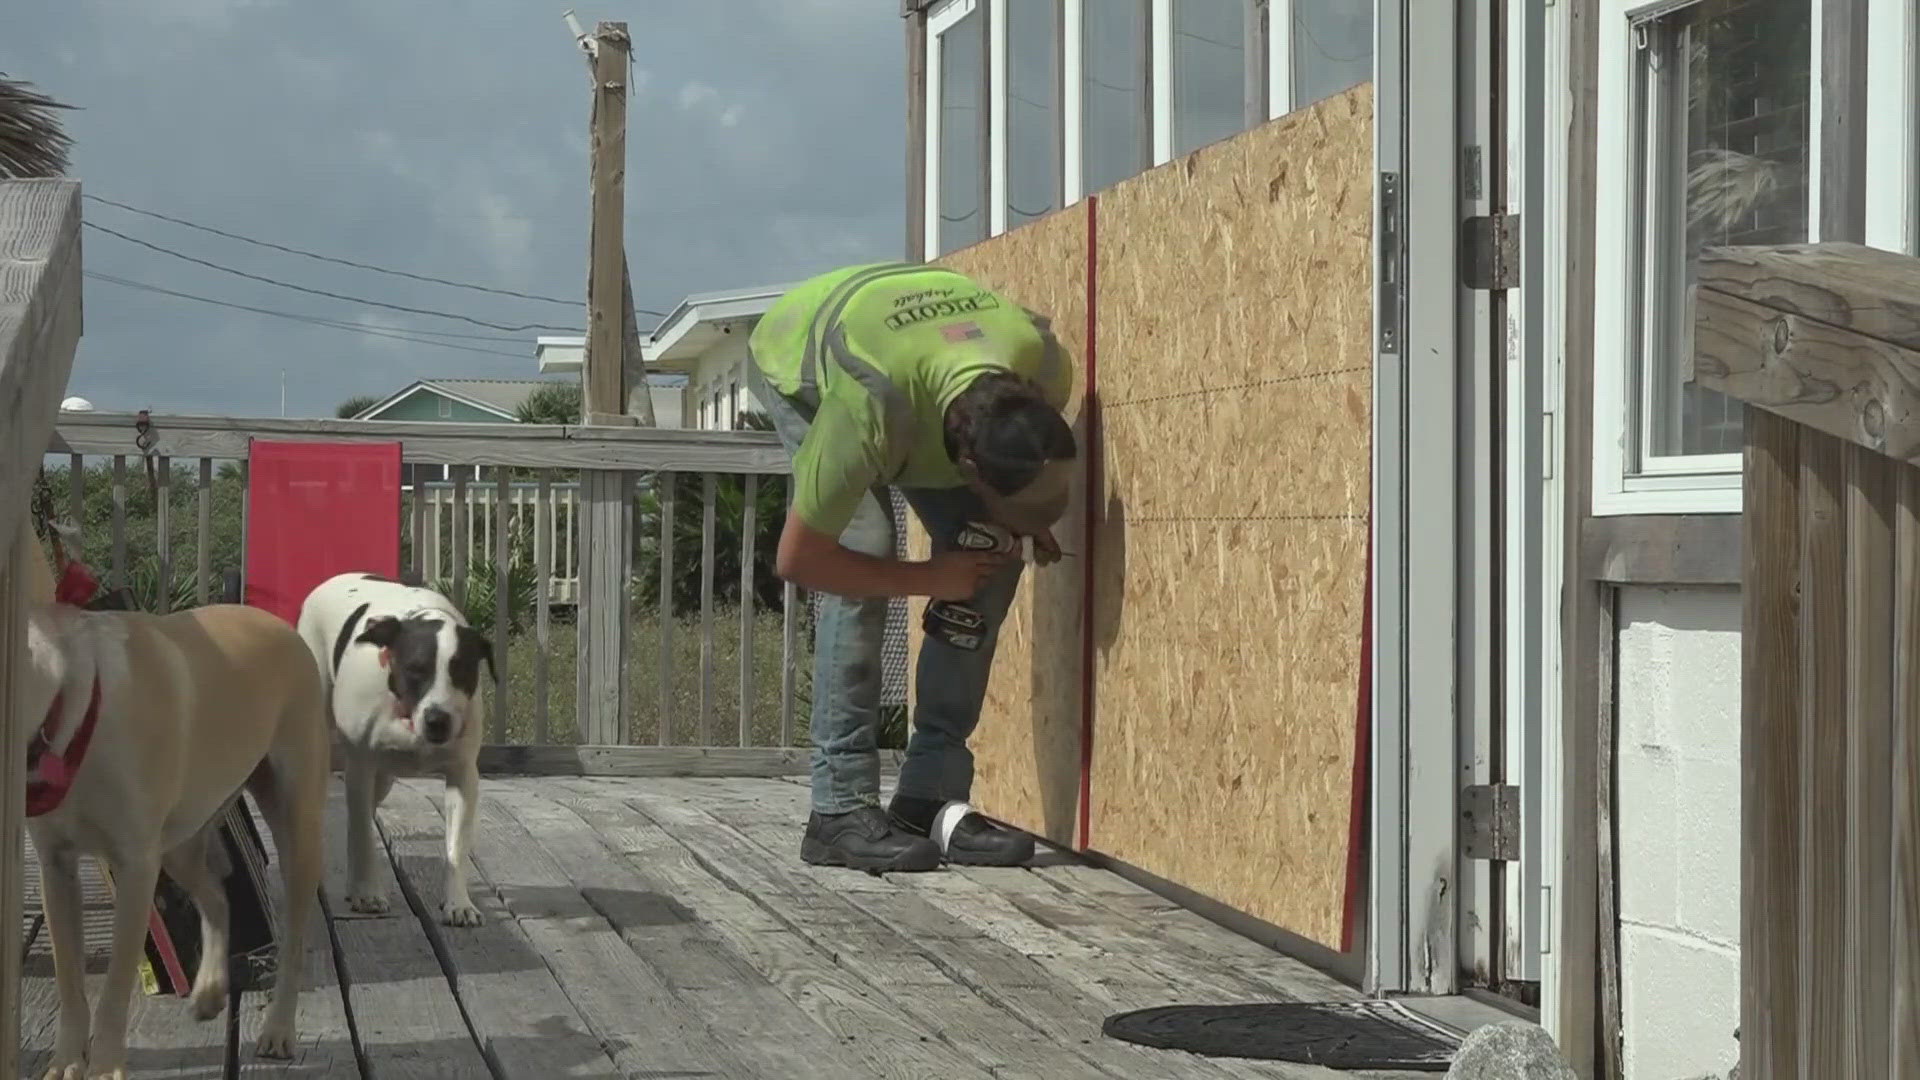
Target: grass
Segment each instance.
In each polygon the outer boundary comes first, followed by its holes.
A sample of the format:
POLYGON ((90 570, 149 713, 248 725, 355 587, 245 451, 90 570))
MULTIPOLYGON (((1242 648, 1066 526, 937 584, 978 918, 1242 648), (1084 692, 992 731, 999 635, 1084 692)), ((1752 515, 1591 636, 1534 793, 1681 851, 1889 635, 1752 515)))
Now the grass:
MULTIPOLYGON (((708 706, 709 738, 700 738, 701 622, 698 616, 675 618, 672 639, 671 743, 678 745, 739 745, 739 662, 741 638, 738 609, 716 609, 714 614, 712 698, 708 706)), ((631 621, 628 654, 628 742, 639 746, 658 743, 660 706, 660 617, 656 610, 635 610, 631 621)), ((752 687, 747 746, 781 746, 782 616, 773 611, 757 613, 751 627, 752 687)), ((548 659, 548 742, 563 745, 577 744, 577 628, 570 622, 555 622, 550 628, 545 653, 548 659)), ((535 662, 542 650, 535 634, 529 630, 510 639, 505 675, 507 682, 507 743, 536 743, 535 662)), ((811 693, 811 634, 800 630, 795 637, 795 695, 792 737, 786 745, 806 746, 811 693)))

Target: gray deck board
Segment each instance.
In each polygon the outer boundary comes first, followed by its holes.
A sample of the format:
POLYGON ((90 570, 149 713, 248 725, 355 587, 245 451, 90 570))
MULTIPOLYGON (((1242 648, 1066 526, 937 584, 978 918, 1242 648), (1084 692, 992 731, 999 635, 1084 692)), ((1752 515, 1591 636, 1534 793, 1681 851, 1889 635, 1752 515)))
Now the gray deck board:
MULTIPOLYGON (((1106 994, 1093 994, 1040 962, 1046 947, 1035 944, 1038 935, 1028 932, 1014 935, 1025 948, 1009 943, 968 917, 970 904, 942 907, 918 883, 953 880, 948 874, 896 875, 883 878, 850 878, 842 871, 818 871, 797 864, 797 873, 821 876, 823 888, 856 881, 861 887, 840 890, 847 903, 924 949, 932 961, 990 1002, 1000 1006, 1049 1039, 1065 1044, 1077 1055, 1112 1076, 1180 1079, 1232 1075, 1200 1057, 1155 1051, 1104 1038, 1100 1029, 1105 1017, 1119 1010, 1106 994)), ((732 807, 708 804, 708 811, 772 854, 790 850, 795 830, 791 821, 775 819, 764 804, 737 800, 732 807)), ((1007 921, 1025 930, 1036 925, 1017 915, 1007 921)))
MULTIPOLYGON (((266 992, 240 998, 238 1074, 250 1080, 349 1080, 364 1075, 382 1080, 588 1078, 1019 1080, 1320 1080, 1340 1076, 1379 1080, 1422 1074, 1345 1073, 1281 1063, 1208 1059, 1135 1047, 1100 1035, 1104 1017, 1131 1008, 1176 1003, 1358 998, 1353 989, 1065 853, 1045 852, 1034 869, 966 869, 881 877, 806 866, 797 858, 807 790, 786 778, 586 777, 493 777, 484 783, 469 880, 487 922, 475 929, 439 925, 445 827, 440 783, 402 780, 379 812, 391 913, 374 918, 345 911, 345 808, 337 780, 328 806, 327 871, 300 1009, 301 1051, 293 1062, 261 1062, 251 1051, 266 992)), ((178 1080, 225 1077, 226 1020, 195 1024, 183 999, 142 997, 134 1003, 130 1058, 139 1076, 178 1080)), ((37 888, 32 888, 23 925, 22 1044, 28 1075, 39 1075, 54 1036, 55 1006, 50 950, 37 927, 37 888)), ((96 870, 85 863, 91 992, 105 967, 111 902, 96 870)))
MULTIPOLYGON (((724 1078, 750 1075, 691 1004, 678 998, 654 968, 622 938, 620 930, 591 905, 567 867, 616 858, 593 838, 587 824, 575 818, 572 829, 545 823, 538 839, 516 818, 495 784, 483 788, 473 857, 482 878, 497 895, 544 960, 591 1032, 604 1042, 616 1065, 627 1075, 724 1078)), ((424 783, 423 791, 432 798, 439 789, 424 783)))
POLYGON ((417 785, 397 783, 378 812, 379 824, 405 898, 428 937, 481 1050, 503 1075, 618 1080, 622 1075, 503 902, 469 865, 469 891, 484 920, 478 927, 450 927, 443 924, 445 818, 417 785))
POLYGON ((558 786, 578 798, 577 807, 617 849, 645 853, 632 861, 658 876, 668 895, 717 933, 729 950, 744 960, 862 1060, 865 1075, 980 1080, 992 1074, 929 1028, 904 1015, 900 1002, 843 966, 846 957, 823 952, 769 912, 758 900, 716 876, 677 837, 625 804, 622 795, 630 789, 584 781, 560 781, 558 786))
MULTIPOLYGON (((1032 1021, 1005 1007, 953 965, 937 962, 934 955, 809 872, 794 872, 798 860, 773 854, 684 800, 677 785, 669 782, 637 790, 626 800, 682 840, 736 888, 761 900, 774 917, 821 949, 837 956, 842 965, 894 999, 903 1012, 934 1028, 945 1040, 999 1077, 1046 1077, 1059 1075, 1126 1076, 1100 1067, 1093 1054, 1081 1054, 1083 1033, 1075 1030, 1062 1041, 1058 1025, 1032 1021)), ((1040 972, 1002 967, 998 974, 1017 983, 1040 984, 1040 972)), ((840 880, 867 876, 840 870, 840 880)))
POLYGON ((638 815, 626 810, 628 821, 602 822, 599 802, 542 781, 495 791, 494 798, 507 806, 580 887, 585 897, 671 990, 673 998, 702 1016, 749 1071, 738 1075, 814 1080, 893 1075, 870 1068, 864 1032, 855 1023, 843 1036, 815 1017, 842 1011, 832 990, 816 991, 793 978, 771 979, 728 943, 728 909, 751 904, 706 875, 674 840, 638 823, 638 815))
POLYGON ((392 904, 386 914, 371 916, 350 912, 343 898, 347 887, 346 808, 341 786, 336 780, 330 793, 325 847, 327 864, 324 885, 335 944, 341 958, 340 979, 347 989, 348 1008, 354 1022, 359 1050, 372 1076, 385 1080, 457 1080, 489 1074, 423 927, 408 906, 385 859, 375 859, 375 868, 392 904))
MULTIPOLYGON (((340 984, 323 880, 307 937, 301 996, 296 1019, 297 1044, 290 1060, 262 1059, 254 1053, 269 995, 267 988, 243 992, 238 1009, 239 1023, 236 1042, 237 1076, 246 1080, 360 1080, 362 1074, 354 1048, 344 987, 340 984)), ((274 835, 264 819, 254 816, 267 857, 271 880, 266 883, 270 903, 281 905, 281 869, 274 835)))

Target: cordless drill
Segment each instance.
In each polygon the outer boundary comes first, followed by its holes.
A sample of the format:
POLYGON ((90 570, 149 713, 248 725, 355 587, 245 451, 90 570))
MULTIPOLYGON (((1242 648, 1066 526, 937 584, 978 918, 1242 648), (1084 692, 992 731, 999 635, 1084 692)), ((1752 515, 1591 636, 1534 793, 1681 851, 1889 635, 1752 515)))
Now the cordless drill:
MULTIPOLYGON (((986 630, 984 616, 968 603, 961 601, 933 600, 926 607, 922 623, 923 629, 928 635, 964 651, 977 651, 982 644, 986 630)), ((1005 555, 1020 550, 1020 541, 1009 532, 990 523, 966 522, 954 537, 954 548, 1005 555)))

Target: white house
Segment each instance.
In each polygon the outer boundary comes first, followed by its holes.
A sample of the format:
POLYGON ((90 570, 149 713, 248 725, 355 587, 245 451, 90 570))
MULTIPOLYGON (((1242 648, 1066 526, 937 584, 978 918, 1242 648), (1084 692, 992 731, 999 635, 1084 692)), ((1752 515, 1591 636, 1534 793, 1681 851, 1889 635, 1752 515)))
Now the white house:
MULTIPOLYGON (((661 426, 682 426, 705 430, 732 430, 742 411, 760 411, 746 381, 747 340, 758 320, 791 285, 775 285, 688 295, 668 314, 642 343, 642 355, 652 381, 655 410, 661 426)), ((583 337, 540 337, 535 344, 541 373, 578 372, 584 359, 583 337)))

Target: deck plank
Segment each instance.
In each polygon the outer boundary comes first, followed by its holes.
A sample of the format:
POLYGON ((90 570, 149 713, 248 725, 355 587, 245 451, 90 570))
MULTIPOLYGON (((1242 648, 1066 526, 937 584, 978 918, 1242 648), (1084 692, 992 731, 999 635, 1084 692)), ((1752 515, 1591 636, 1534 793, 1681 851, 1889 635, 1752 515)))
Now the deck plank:
POLYGON ((953 1046, 903 1018, 894 997, 839 964, 840 959, 797 936, 756 901, 711 874, 682 843, 622 801, 623 787, 595 788, 590 781, 560 781, 553 790, 554 797, 592 823, 611 848, 626 854, 629 866, 642 867, 657 884, 650 890, 670 896, 713 932, 729 950, 761 974, 862 1061, 867 1075, 979 1080, 991 1074, 953 1046))
POLYGON ((340 957, 339 978, 347 989, 347 1005, 368 1074, 381 1080, 461 1080, 488 1075, 488 1068, 468 1028, 423 928, 408 908, 386 859, 376 859, 376 871, 394 906, 388 913, 374 917, 350 912, 343 899, 347 884, 346 807, 341 785, 336 781, 330 788, 327 820, 325 896, 340 957))
MULTIPOLYGON (((937 873, 892 876, 888 878, 916 891, 947 915, 1026 955, 1092 1001, 1111 1006, 1106 1013, 1177 1003, 1212 1004, 1281 1000, 1360 1000, 1360 992, 1302 963, 1235 934, 1123 878, 1086 864, 1070 853, 1041 848, 1036 869, 948 867, 937 873), (1078 890, 1047 876, 1062 865, 1081 871, 1078 890), (1148 921, 1156 915, 1167 923, 1163 928, 1148 921)), ((700 789, 676 788, 683 797, 742 823, 759 821, 758 834, 778 844, 777 825, 791 832, 806 812, 806 785, 785 780, 742 780, 700 789)), ((1200 1059, 1183 1054, 1178 1060, 1197 1066, 1193 1074, 1293 1080, 1344 1075, 1371 1080, 1396 1080, 1421 1074, 1390 1071, 1330 1072, 1315 1066, 1239 1059, 1204 1059, 1212 1074, 1201 1073, 1200 1059)))
POLYGON ((594 812, 585 800, 555 789, 551 782, 526 782, 503 789, 496 784, 494 796, 537 840, 575 884, 588 904, 617 930, 628 947, 655 972, 677 1000, 704 1018, 713 1030, 730 1038, 729 1047, 747 1071, 740 1076, 823 1080, 877 1075, 866 1065, 863 1049, 846 1044, 812 1016, 832 1001, 798 1003, 740 956, 667 885, 663 873, 678 863, 691 875, 700 872, 663 837, 654 845, 667 852, 664 857, 635 844, 614 844, 581 814, 594 812))
MULTIPOLYGON (((27 944, 21 969, 19 1046, 22 1075, 36 1077, 47 1068, 57 1034, 58 998, 50 940, 41 926, 27 944)), ((97 1002, 110 950, 112 916, 111 897, 96 862, 83 858, 79 864, 83 899, 83 933, 87 945, 88 1003, 97 1002)), ((41 910, 38 863, 30 839, 22 843, 30 901, 22 909, 38 916, 41 910)))
MULTIPOLYGON (((688 804, 683 787, 675 781, 631 789, 627 801, 677 837, 737 889, 761 899, 772 914, 793 931, 840 957, 841 964, 893 995, 903 1009, 931 1027, 998 1076, 1051 1076, 1078 1071, 1090 1075, 1127 1076, 1129 1071, 1113 1071, 1092 1047, 1099 1030, 1068 1022, 1056 1008, 1041 1017, 1007 1008, 956 964, 937 962, 932 954, 833 887, 835 883, 866 876, 841 870, 829 879, 789 872, 786 862, 700 809, 688 804)), ((1034 966, 997 963, 989 956, 987 978, 997 977, 1011 994, 1023 988, 1044 992, 1046 979, 1034 966)), ((1141 1070, 1139 1061, 1131 1061, 1132 1075, 1141 1070)))
MULTIPOLYGON (((1089 912, 1055 913, 1055 921, 1042 920, 951 866, 937 873, 888 876, 885 880, 909 891, 951 924, 972 928, 961 940, 984 938, 1028 958, 1060 986, 1062 999, 1081 1014, 1101 1046, 1127 1049, 1182 1077, 1299 1078, 1332 1076, 1324 1070, 1295 1064, 1212 1059, 1186 1054, 1149 1050, 1105 1038, 1099 1027, 1107 1016, 1130 1009, 1170 1003, 1166 974, 1125 958, 1161 949, 1152 943, 1116 954, 1061 932, 1054 922, 1084 922, 1089 912)), ((750 781, 728 785, 725 793, 713 788, 676 787, 673 793, 733 823, 776 852, 793 832, 793 814, 805 812, 804 789, 797 807, 786 784, 750 781)), ((1051 899, 1056 891, 1023 869, 990 871, 1024 881, 1035 894, 1051 899)), ((876 887, 847 892, 852 903, 872 909, 886 902, 876 887)), ((1225 1002, 1244 998, 1216 995, 1205 1000, 1225 1002)))
MULTIPOLYGON (((846 902, 926 950, 936 963, 985 997, 1104 1069, 1122 1076, 1215 1077, 1235 1074, 1197 1056, 1156 1051, 1104 1038, 1100 1027, 1107 1016, 1119 1010, 1111 996, 1090 990, 1044 964, 1041 957, 1071 960, 1091 954, 1092 950, 1076 942, 1042 940, 1050 931, 1008 907, 997 919, 990 905, 936 903, 938 881, 955 880, 947 873, 849 877, 843 872, 809 867, 794 861, 793 873, 818 880, 823 889, 856 882, 860 887, 839 890, 846 902)), ((776 857, 792 848, 793 824, 779 815, 784 808, 750 799, 727 802, 712 798, 712 793, 670 787, 665 792, 705 805, 709 812, 776 857)), ((998 899, 982 888, 977 893, 998 899)))
POLYGON ((245 991, 240 997, 237 1051, 238 1076, 247 1080, 353 1080, 363 1076, 354 1050, 345 994, 335 963, 331 930, 324 905, 315 904, 307 937, 302 988, 296 1018, 297 1043, 291 1059, 279 1060, 257 1057, 255 1047, 270 995, 266 989, 245 991))
POLYGON ((507 1076, 618 1079, 623 1076, 500 898, 470 875, 471 894, 484 919, 479 927, 449 927, 442 924, 445 818, 416 785, 397 782, 377 814, 402 892, 427 936, 483 1053, 507 1076))
MULTIPOLYGON (((660 974, 626 944, 618 929, 592 906, 549 849, 555 837, 536 837, 495 797, 504 782, 490 782, 480 805, 473 856, 482 879, 494 890, 550 969, 590 1030, 604 1043, 616 1064, 626 1075, 733 1078, 748 1074, 745 1066, 722 1043, 732 1035, 711 1030, 699 1011, 677 997, 660 974)), ((422 784, 421 791, 443 809, 437 785, 422 784)), ((575 819, 581 833, 591 831, 575 819)))
MULTIPOLYGON (((243 992, 239 1006, 239 1023, 236 1049, 237 1077, 249 1080, 358 1080, 362 1077, 347 1011, 346 991, 340 982, 323 881, 307 935, 302 991, 296 1018, 297 1045, 290 1060, 260 1059, 254 1051, 270 995, 266 987, 243 992)), ((275 918, 284 918, 284 904, 276 839, 250 797, 240 804, 254 817, 271 874, 269 902, 276 905, 275 918)))

